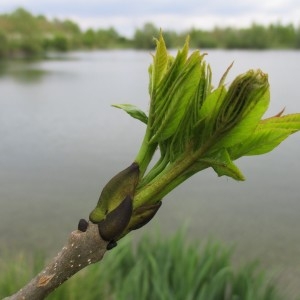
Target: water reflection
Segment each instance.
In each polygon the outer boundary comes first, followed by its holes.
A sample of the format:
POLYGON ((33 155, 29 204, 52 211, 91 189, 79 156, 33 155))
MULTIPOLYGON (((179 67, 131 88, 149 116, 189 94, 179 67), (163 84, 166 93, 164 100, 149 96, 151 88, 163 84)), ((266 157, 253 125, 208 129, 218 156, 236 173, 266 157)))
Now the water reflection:
POLYGON ((43 64, 44 62, 59 61, 63 62, 70 61, 75 61, 79 59, 76 55, 69 53, 49 52, 47 56, 42 59, 25 59, 5 60, 0 60, 0 78, 12 78, 18 82, 26 84, 37 83, 43 80, 46 76, 51 74, 51 71, 46 69, 43 64))
POLYGON ((17 61, 15 62, 1 62, 0 65, 0 77, 4 77, 2 78, 8 77, 12 78, 16 81, 18 82, 27 84, 40 82, 45 76, 49 74, 49 71, 44 70, 35 65, 35 63, 28 61, 17 61))

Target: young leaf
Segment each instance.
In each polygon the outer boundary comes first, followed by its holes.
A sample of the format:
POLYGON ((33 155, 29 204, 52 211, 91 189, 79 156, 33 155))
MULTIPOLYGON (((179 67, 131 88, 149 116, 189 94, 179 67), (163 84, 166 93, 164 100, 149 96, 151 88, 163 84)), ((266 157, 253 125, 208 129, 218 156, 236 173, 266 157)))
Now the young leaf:
POLYGON ((241 143, 235 145, 229 149, 231 156, 236 159, 242 156, 257 155, 263 154, 271 151, 276 147, 291 134, 288 130, 282 129, 267 129, 259 128, 261 129, 256 129, 254 133, 249 137, 241 143))
POLYGON ((232 67, 234 62, 232 62, 226 70, 224 74, 222 76, 219 83, 218 87, 220 87, 224 85, 225 84, 225 80, 226 80, 228 74, 232 67))
POLYGON ((219 140, 214 147, 216 149, 220 147, 229 147, 246 139, 252 134, 268 107, 270 99, 269 86, 267 76, 259 70, 257 71, 250 70, 250 71, 237 77, 230 87, 220 108, 216 121, 215 130, 219 140))
POLYGON ((297 114, 293 114, 287 115, 282 116, 280 115, 265 119, 260 122, 260 126, 263 126, 263 128, 277 128, 286 129, 290 131, 292 133, 300 130, 300 115, 298 112, 297 114))
POLYGON ((152 111, 156 114, 161 111, 165 109, 166 105, 165 100, 168 93, 172 88, 172 86, 179 75, 187 59, 188 53, 188 38, 182 50, 179 50, 175 58, 175 59, 169 55, 169 65, 167 70, 156 89, 154 94, 151 98, 151 107, 153 107, 152 111))
POLYGON ((151 139, 150 143, 157 142, 161 142, 169 137, 174 134, 184 115, 188 103, 195 93, 197 88, 201 70, 199 65, 201 58, 198 52, 194 52, 189 59, 185 65, 182 71, 179 75, 177 79, 174 83, 172 89, 168 93, 165 100, 168 105, 165 105, 165 109, 160 111, 158 117, 154 119, 153 128, 155 133, 151 139))
POLYGON ((274 117, 266 119, 261 121, 256 129, 252 135, 241 143, 235 145, 229 149, 230 154, 235 159, 242 156, 247 155, 257 155, 264 154, 271 151, 275 148, 290 135, 300 130, 300 114, 293 114, 280 117, 274 117))
POLYGON ((172 137, 171 141, 170 146, 171 153, 170 160, 173 161, 186 150, 187 146, 193 143, 194 149, 198 148, 200 140, 199 136, 201 135, 201 126, 196 128, 199 123, 199 118, 200 110, 206 96, 207 90, 207 85, 211 84, 207 78, 207 68, 205 62, 201 62, 201 74, 196 91, 195 91, 194 95, 189 102, 186 108, 185 113, 180 124, 179 123, 178 129, 172 137))
POLYGON ((139 120, 147 125, 148 121, 148 118, 146 114, 138 108, 136 106, 129 104, 115 104, 111 106, 124 110, 127 113, 134 118, 139 120))
POLYGON ((157 46, 156 49, 156 53, 154 57, 154 60, 151 71, 152 71, 151 78, 151 95, 158 85, 164 74, 167 68, 168 64, 168 55, 165 43, 161 32, 159 39, 155 41, 157 46))
POLYGON ((242 181, 245 180, 244 176, 238 168, 232 161, 228 152, 226 149, 222 148, 206 157, 200 159, 199 161, 207 164, 213 168, 218 175, 219 176, 224 176, 224 175, 232 178, 236 180, 242 181))
POLYGON ((201 140, 200 145, 206 142, 213 134, 213 126, 220 106, 223 101, 226 94, 226 90, 224 86, 221 86, 210 93, 206 98, 200 110, 199 115, 199 119, 195 127, 195 137, 198 135, 201 140))

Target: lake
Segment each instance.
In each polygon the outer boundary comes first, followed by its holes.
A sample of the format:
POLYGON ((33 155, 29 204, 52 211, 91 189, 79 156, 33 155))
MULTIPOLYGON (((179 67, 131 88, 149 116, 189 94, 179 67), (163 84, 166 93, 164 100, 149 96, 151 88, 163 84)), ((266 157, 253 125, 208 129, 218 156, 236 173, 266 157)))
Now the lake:
MULTIPOLYGON (((143 136, 145 126, 121 111, 110 106, 116 103, 132 103, 147 111, 148 105, 148 66, 152 60, 149 51, 112 51, 76 52, 42 61, 5 63, 0 64, 0 215, 0 247, 10 251, 27 251, 31 249, 41 249, 51 255, 60 249, 70 231, 75 229, 80 218, 88 218, 89 213, 95 206, 102 188, 109 179, 133 161, 143 136)), ((235 245, 235 259, 237 263, 259 259, 267 270, 276 274, 290 298, 300 291, 299 283, 300 277, 300 134, 295 134, 271 153, 261 156, 242 158, 236 162, 246 177, 246 182, 237 182, 227 178, 218 178, 212 170, 206 170, 198 174, 173 191, 164 201, 161 210, 150 224, 132 235, 137 237, 146 232, 161 231, 167 235, 187 224, 188 239, 206 240, 210 239, 219 240, 228 245, 235 245)), ((235 76, 252 68, 260 68, 269 75, 271 90, 271 103, 267 116, 274 115, 285 107, 285 113, 300 112, 299 82, 300 78, 300 51, 237 51, 209 50, 206 60, 210 63, 213 71, 213 80, 216 85, 230 62, 235 62, 227 81, 231 81, 235 76)))

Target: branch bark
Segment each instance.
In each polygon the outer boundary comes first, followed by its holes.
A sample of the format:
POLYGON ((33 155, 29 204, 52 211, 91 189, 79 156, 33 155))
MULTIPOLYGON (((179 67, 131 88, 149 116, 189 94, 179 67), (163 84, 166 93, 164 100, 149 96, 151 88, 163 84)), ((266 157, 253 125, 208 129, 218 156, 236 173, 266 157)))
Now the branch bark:
POLYGON ((34 278, 25 286, 13 295, 5 298, 2 300, 39 300, 43 299, 53 291, 65 281, 82 269, 91 264, 100 261, 103 257, 107 249, 108 242, 101 239, 98 229, 98 226, 90 222, 85 232, 79 230, 73 231, 70 235, 67 243, 52 261, 34 278))

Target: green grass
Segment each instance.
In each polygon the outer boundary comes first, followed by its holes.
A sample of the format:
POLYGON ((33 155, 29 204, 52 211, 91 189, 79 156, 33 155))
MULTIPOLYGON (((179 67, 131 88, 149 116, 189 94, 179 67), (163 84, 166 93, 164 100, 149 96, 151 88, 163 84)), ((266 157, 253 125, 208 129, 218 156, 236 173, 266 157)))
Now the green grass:
MULTIPOLYGON (((232 251, 217 243, 210 243, 200 246, 195 243, 187 243, 182 231, 169 238, 143 236, 137 245, 133 245, 132 241, 126 238, 121 241, 118 246, 106 254, 102 262, 88 267, 80 272, 50 295, 47 299, 59 299, 70 300, 81 299, 90 300, 94 299, 121 300, 203 300, 272 300, 281 299, 274 284, 254 263, 238 268, 233 267, 231 261, 232 251)), ((19 255, 10 260, 0 258, 0 298, 13 293, 20 288, 35 274, 42 269, 44 259, 40 256, 31 261, 23 255, 19 255)))

